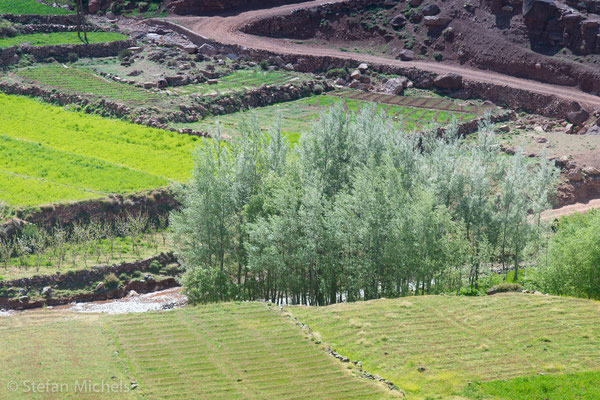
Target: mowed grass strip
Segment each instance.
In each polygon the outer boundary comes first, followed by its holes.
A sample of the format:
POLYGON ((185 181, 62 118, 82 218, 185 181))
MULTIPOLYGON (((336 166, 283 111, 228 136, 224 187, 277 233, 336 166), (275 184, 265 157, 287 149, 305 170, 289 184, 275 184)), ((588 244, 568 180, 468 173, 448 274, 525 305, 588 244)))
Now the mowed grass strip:
POLYGON ((55 399, 88 399, 92 400, 127 399, 138 399, 136 391, 130 391, 132 378, 126 374, 126 367, 121 361, 115 347, 100 321, 101 316, 66 313, 55 311, 35 311, 8 317, 0 317, 0 363, 2 367, 0 378, 0 399, 6 400, 55 399), (123 390, 103 389, 96 393, 91 390, 79 390, 89 381, 96 385, 107 384, 123 384, 123 390), (67 386, 55 387, 54 383, 67 386))
POLYGON ((141 88, 126 84, 114 82, 100 77, 87 71, 71 67, 66 67, 62 65, 50 65, 21 69, 15 72, 17 76, 34 83, 52 87, 68 93, 74 93, 97 98, 106 98, 113 101, 122 102, 132 105, 154 104, 164 99, 163 96, 141 88))
POLYGON ((471 381, 504 380, 525 375, 552 374, 600 369, 600 303, 577 299, 517 294, 507 294, 477 298, 442 296, 429 296, 336 305, 324 308, 292 307, 285 308, 307 325, 340 353, 354 360, 360 360, 367 371, 381 375, 393 382, 415 399, 457 397, 471 381))
POLYGON ((55 202, 87 198, 88 194, 81 191, 120 192, 164 186, 171 181, 183 182, 190 178, 193 165, 192 154, 194 149, 203 139, 87 114, 67 111, 59 107, 44 104, 26 97, 0 95, 0 136, 7 151, 0 152, 0 165, 4 166, 6 173, 47 179, 58 184, 76 186, 75 190, 51 189, 43 182, 28 189, 32 191, 21 202, 15 194, 24 192, 21 186, 3 186, 1 196, 13 206, 30 205, 38 199, 55 202))
MULTIPOLYGON (((76 32, 56 32, 52 33, 41 33, 21 35, 13 37, 8 37, 0 39, 0 48, 5 48, 13 46, 21 45, 26 43, 32 46, 45 46, 71 44, 83 44, 76 32)), ((128 39, 128 36, 115 32, 89 32, 87 36, 90 44, 99 43, 120 41, 128 39)))
POLYGON ((58 7, 52 7, 41 3, 35 0, 0 0, 0 14, 29 14, 52 15, 72 14, 72 12, 58 7))
POLYGON ((194 307, 171 312, 109 317, 106 321, 119 348, 138 380, 140 391, 146 399, 321 399, 382 399, 394 397, 394 392, 372 382, 354 377, 347 368, 306 338, 300 329, 280 313, 261 303, 229 303, 194 307))

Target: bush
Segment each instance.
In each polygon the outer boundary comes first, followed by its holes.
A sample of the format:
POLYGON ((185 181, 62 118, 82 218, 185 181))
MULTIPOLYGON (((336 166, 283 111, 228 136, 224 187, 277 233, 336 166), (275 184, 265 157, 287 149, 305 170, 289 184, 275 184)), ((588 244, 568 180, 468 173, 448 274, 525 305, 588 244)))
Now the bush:
POLYGON ((105 287, 111 290, 114 290, 118 288, 120 284, 120 280, 119 279, 114 273, 110 273, 112 274, 107 275, 104 280, 105 287))
POLYGON ((345 69, 341 68, 337 68, 327 71, 326 76, 329 78, 341 78, 345 79, 348 74, 348 73, 345 69))
POLYGON ((433 54, 434 61, 435 60, 439 62, 441 62, 443 59, 443 55, 441 53, 437 53, 437 52, 433 54))
POLYGON ((522 291, 522 287, 520 284, 514 283, 501 283, 503 284, 499 284, 492 287, 491 292, 497 293, 510 292, 518 292, 522 291))
POLYGON ((155 260, 147 267, 147 271, 150 272, 157 274, 159 273, 162 266, 161 265, 157 260, 155 260))
POLYGON ((584 214, 578 214, 563 218, 558 225, 556 234, 552 238, 549 245, 550 256, 548 265, 539 267, 537 271, 537 287, 545 292, 558 295, 565 295, 596 299, 600 299, 600 212, 595 211, 584 214))
POLYGON ((13 37, 17 36, 19 32, 18 31, 15 26, 15 25, 6 20, 0 19, 0 38, 9 37, 13 37))
POLYGON ((118 57, 121 61, 122 60, 131 56, 134 53, 130 50, 128 49, 124 49, 120 51, 118 57))
POLYGON ((261 60, 259 64, 262 70, 267 70, 269 66, 269 64, 267 60, 261 60))
POLYGON ((324 87, 322 85, 318 84, 316 84, 313 89, 314 93, 316 94, 320 94, 324 92, 324 87))
POLYGON ((481 293, 478 289, 470 287, 461 287, 459 291, 459 295, 464 296, 477 296, 481 295, 481 293))
POLYGON ((71 52, 69 53, 68 54, 68 58, 69 62, 73 62, 71 63, 78 61, 79 57, 78 54, 71 52))

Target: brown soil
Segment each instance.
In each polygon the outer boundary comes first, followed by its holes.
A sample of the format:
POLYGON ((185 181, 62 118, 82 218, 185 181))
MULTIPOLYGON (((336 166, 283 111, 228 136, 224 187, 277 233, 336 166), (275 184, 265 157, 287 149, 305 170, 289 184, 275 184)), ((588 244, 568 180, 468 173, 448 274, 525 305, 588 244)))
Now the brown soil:
POLYGON ((374 55, 343 51, 324 46, 301 44, 289 39, 281 39, 262 36, 256 36, 241 32, 243 26, 267 17, 289 13, 297 9, 317 6, 332 2, 336 3, 346 0, 314 0, 308 2, 277 7, 268 9, 247 11, 234 15, 206 17, 174 17, 170 20, 188 27, 198 34, 226 45, 237 45, 248 48, 268 51, 283 54, 322 56, 335 57, 341 59, 378 64, 385 64, 395 66, 408 67, 440 74, 455 73, 462 75, 465 79, 484 83, 499 84, 514 88, 523 89, 535 93, 549 95, 571 101, 577 101, 591 109, 600 108, 600 97, 586 93, 574 87, 553 85, 515 77, 499 73, 487 71, 455 64, 420 61, 405 62, 374 55))

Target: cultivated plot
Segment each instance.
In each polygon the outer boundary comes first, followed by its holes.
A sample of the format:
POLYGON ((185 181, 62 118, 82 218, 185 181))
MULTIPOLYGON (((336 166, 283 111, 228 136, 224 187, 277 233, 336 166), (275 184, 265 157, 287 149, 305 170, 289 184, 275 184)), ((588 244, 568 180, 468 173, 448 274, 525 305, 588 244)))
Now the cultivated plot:
POLYGON ((432 124, 444 125, 455 119, 459 122, 466 121, 484 113, 487 109, 474 106, 462 106, 450 100, 442 98, 405 97, 376 94, 372 94, 354 91, 342 91, 324 95, 315 96, 298 100, 217 117, 211 117, 195 123, 179 124, 173 124, 174 127, 183 127, 209 131, 215 130, 217 122, 221 124, 224 132, 230 135, 235 135, 241 122, 255 114, 261 127, 266 128, 272 125, 280 115, 282 119, 282 130, 295 141, 301 132, 309 130, 311 126, 319 117, 321 113, 327 111, 333 105, 343 103, 348 110, 355 112, 372 102, 376 103, 379 109, 408 130, 420 129, 432 124))
POLYGON ((50 202, 57 202, 103 196, 110 193, 123 193, 166 186, 175 181, 184 182, 191 176, 193 149, 201 139, 165 131, 85 114, 66 111, 59 107, 43 104, 31 99, 15 96, 0 95, 0 176, 0 198, 12 206, 33 206, 50 202))
MULTIPOLYGON (((4 48, 27 44, 31 46, 45 46, 71 44, 80 44, 82 43, 76 32, 56 32, 52 33, 40 33, 20 35, 13 37, 0 38, 0 48, 4 48)), ((128 39, 128 37, 120 33, 112 32, 89 32, 87 35, 89 43, 99 43, 120 41, 128 39)))
POLYGON ((73 12, 57 7, 52 7, 35 0, 0 0, 0 14, 33 14, 48 15, 71 14, 73 12))

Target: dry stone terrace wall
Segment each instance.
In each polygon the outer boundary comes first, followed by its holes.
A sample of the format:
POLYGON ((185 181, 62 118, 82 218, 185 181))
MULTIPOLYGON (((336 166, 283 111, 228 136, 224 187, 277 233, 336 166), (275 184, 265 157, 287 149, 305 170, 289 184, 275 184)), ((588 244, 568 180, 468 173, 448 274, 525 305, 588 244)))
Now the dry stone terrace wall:
POLYGON ((46 286, 63 285, 68 287, 79 286, 86 284, 92 284, 98 281, 103 280, 106 275, 113 273, 117 276, 124 273, 129 274, 136 271, 144 272, 155 260, 162 266, 177 262, 173 253, 164 253, 157 256, 131 263, 126 263, 110 266, 99 266, 88 269, 61 274, 38 276, 7 281, 0 281, 0 287, 36 288, 41 289, 46 286))
POLYGON ((168 189, 158 189, 146 192, 126 195, 113 195, 100 199, 94 199, 71 203, 45 205, 33 210, 17 210, 16 218, 0 225, 0 238, 9 239, 20 233, 26 223, 35 224, 42 227, 49 228, 56 225, 68 226, 76 222, 80 223, 92 220, 113 221, 125 215, 143 212, 152 218, 164 215, 177 208, 179 205, 173 193, 168 189))
POLYGON ((37 60, 43 60, 52 57, 63 60, 68 58, 69 53, 77 54, 80 57, 102 57, 117 56, 119 52, 135 45, 135 40, 128 40, 118 41, 106 43, 82 44, 43 46, 35 46, 23 45, 0 49, 0 67, 14 64, 19 61, 15 56, 20 57, 20 54, 27 54, 31 55, 37 60))
POLYGON ((42 15, 32 14, 28 15, 0 14, 0 18, 7 20, 14 23, 24 24, 33 24, 37 25, 39 24, 62 25, 76 25, 78 21, 78 17, 76 14, 70 15, 42 15))
POLYGON ((180 15, 202 15, 219 13, 227 11, 234 11, 257 8, 264 8, 301 2, 307 0, 174 0, 167 7, 167 11, 180 15))

